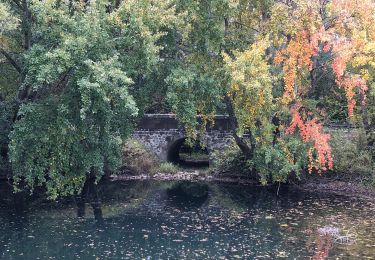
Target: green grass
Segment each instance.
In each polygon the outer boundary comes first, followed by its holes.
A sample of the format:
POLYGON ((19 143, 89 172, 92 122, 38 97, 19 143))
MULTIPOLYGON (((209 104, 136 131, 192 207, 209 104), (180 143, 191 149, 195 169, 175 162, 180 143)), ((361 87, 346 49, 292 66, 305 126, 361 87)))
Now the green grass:
POLYGON ((178 167, 172 163, 168 162, 165 162, 161 163, 159 168, 159 172, 164 173, 177 173, 178 171, 178 167))

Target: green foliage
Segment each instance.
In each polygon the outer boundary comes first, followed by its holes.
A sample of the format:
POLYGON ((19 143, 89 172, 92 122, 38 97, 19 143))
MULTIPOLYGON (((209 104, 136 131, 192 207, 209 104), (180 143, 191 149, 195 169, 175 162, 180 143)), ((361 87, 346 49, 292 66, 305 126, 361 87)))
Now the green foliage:
MULTIPOLYGON (((257 128, 257 125, 261 124, 265 126, 269 125, 269 119, 274 111, 274 98, 272 95, 272 76, 270 72, 270 67, 266 59, 265 51, 269 46, 269 42, 265 40, 260 40, 255 44, 251 45, 245 52, 234 52, 235 57, 234 61, 225 55, 226 66, 231 78, 228 94, 232 101, 236 118, 238 122, 238 127, 237 131, 242 135, 247 128, 254 132, 257 128)), ((269 127, 263 127, 262 131, 271 130, 269 127)), ((263 133, 264 136, 271 133, 263 133)))
POLYGON ((14 102, 0 101, 0 173, 9 171, 10 167, 8 157, 8 149, 9 137, 8 137, 11 130, 14 117, 16 113, 16 107, 14 102))
POLYGON ((187 131, 188 137, 192 139, 196 138, 197 119, 196 119, 198 114, 208 116, 203 118, 203 123, 200 130, 205 131, 205 126, 210 120, 215 113, 218 104, 223 93, 221 88, 216 87, 220 80, 206 65, 200 64, 174 69, 166 80, 169 85, 168 92, 168 100, 171 105, 173 111, 177 114, 179 119, 187 131))
POLYGON ((177 173, 178 171, 178 167, 172 163, 168 162, 162 162, 159 167, 159 170, 158 171, 162 173, 177 173))
POLYGON ((184 153, 180 151, 179 156, 181 160, 190 161, 203 161, 208 160, 208 155, 201 150, 202 151, 194 151, 190 153, 184 153))
POLYGON ((224 149, 219 149, 212 151, 210 155, 213 165, 209 165, 214 169, 214 171, 222 175, 228 175, 232 176, 239 175, 250 177, 252 177, 253 169, 252 165, 246 160, 237 145, 233 141, 224 149))
POLYGON ((19 19, 13 14, 10 7, 7 3, 1 2, 0 5, 0 39, 2 39, 1 37, 8 32, 16 29, 19 23, 19 19))
POLYGON ((173 27, 177 18, 174 15, 174 10, 167 1, 127 1, 111 12, 107 8, 107 1, 95 1, 83 6, 77 2, 72 5, 59 1, 30 1, 30 9, 33 19, 33 45, 24 54, 24 78, 21 88, 28 92, 28 100, 19 108, 17 120, 10 135, 10 156, 16 187, 23 179, 31 190, 38 186, 45 185, 51 198, 80 191, 88 174, 93 175, 98 179, 103 175, 105 170, 115 171, 120 165, 122 141, 129 136, 133 127, 133 120, 139 112, 134 97, 136 82, 141 78, 145 78, 159 59, 158 55, 161 47, 156 43, 165 34, 163 30, 173 27))
POLYGON ((237 146, 233 143, 226 148, 226 149, 214 151, 212 155, 213 161, 215 162, 214 167, 216 171, 222 174, 237 175, 242 175, 259 180, 263 184, 278 182, 286 182, 292 172, 298 179, 307 164, 306 148, 299 139, 291 136, 282 138, 278 139, 276 143, 272 145, 272 139, 270 139, 266 142, 258 142, 253 159, 249 160, 246 160, 237 146))
POLYGON ((268 10, 270 1, 233 1, 229 0, 207 1, 183 0, 185 1, 176 1, 176 10, 181 15, 183 22, 183 29, 179 35, 178 60, 167 79, 168 90, 167 95, 172 110, 183 124, 190 139, 196 139, 197 114, 203 115, 203 122, 200 126, 201 131, 212 121, 212 117, 218 109, 223 107, 223 99, 228 92, 230 84, 227 72, 224 68, 224 53, 230 54, 235 50, 242 50, 254 41, 256 30, 253 30, 252 25, 256 28, 260 12, 268 10))
MULTIPOLYGON (((79 192, 88 175, 95 175, 99 179, 106 171, 126 168, 139 173, 154 171, 155 162, 140 145, 127 140, 133 128, 134 120, 144 112, 174 112, 184 126, 190 145, 197 137, 199 128, 201 137, 217 112, 229 114, 233 120, 232 131, 251 151, 251 158, 246 159, 234 145, 215 154, 217 167, 227 172, 243 170, 245 174, 257 173, 262 182, 284 182, 291 173, 298 175, 307 163, 306 146, 299 137, 282 135, 290 120, 290 107, 294 104, 281 101, 286 92, 289 100, 301 104, 308 112, 303 117, 315 117, 326 121, 343 122, 347 117, 346 91, 336 88, 334 71, 326 67, 334 58, 332 50, 319 54, 313 62, 314 70, 309 70, 311 47, 303 39, 293 39, 301 29, 315 28, 318 11, 308 18, 309 2, 304 0, 293 11, 283 3, 276 3, 272 0, 223 0, 211 1, 195 0, 61 1, 57 0, 43 1, 34 0, 16 1, 5 0, 0 5, 0 134, 1 170, 7 169, 9 158, 17 187, 23 180, 32 191, 37 186, 46 186, 50 198, 79 192), (288 59, 291 71, 274 65, 276 49, 291 42, 297 47, 289 49, 292 59, 288 59), (282 78, 288 79, 288 92, 282 78), (271 121, 277 117, 280 122, 276 125, 271 121), (201 115, 202 123, 198 124, 197 115, 201 115), (312 91, 307 88, 314 84, 312 91), (293 97, 298 92, 298 100, 293 97)), ((349 69, 358 71, 368 81, 367 104, 369 125, 375 125, 374 45, 370 38, 361 36, 366 39, 361 55, 354 58, 349 69)), ((338 145, 332 149, 337 153, 337 171, 364 172, 375 152, 372 147, 364 149, 343 148, 338 145), (353 158, 357 158, 359 164, 345 165, 353 158)), ((176 172, 175 165, 163 164, 161 170, 176 172)), ((375 139, 367 126, 367 146, 375 139)), ((278 61, 286 63, 284 59, 279 54, 278 61)), ((357 105, 357 113, 364 109, 357 105)), ((359 122, 358 117, 352 122, 359 122)))
POLYGON ((278 139, 275 145, 269 144, 261 144, 256 150, 255 156, 251 163, 256 169, 260 177, 261 184, 266 184, 269 182, 286 182, 291 174, 294 173, 297 178, 299 178, 307 164, 306 145, 303 144, 300 139, 293 137, 287 137, 282 139, 278 139))

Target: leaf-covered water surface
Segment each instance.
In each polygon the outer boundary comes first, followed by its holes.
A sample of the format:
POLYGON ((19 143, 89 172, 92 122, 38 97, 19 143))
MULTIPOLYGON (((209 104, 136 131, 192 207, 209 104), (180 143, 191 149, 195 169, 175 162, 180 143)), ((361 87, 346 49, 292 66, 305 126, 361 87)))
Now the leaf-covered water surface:
POLYGON ((276 189, 263 187, 182 182, 147 182, 114 182, 94 188, 82 196, 69 198, 55 202, 48 201, 36 195, 29 197, 7 191, 6 184, 1 184, 2 196, 0 200, 0 258, 9 259, 282 259, 371 259, 375 254, 375 205, 367 201, 335 196, 311 194, 281 189, 278 197, 276 189), (319 230, 336 230, 340 235, 335 236, 319 233, 319 230))

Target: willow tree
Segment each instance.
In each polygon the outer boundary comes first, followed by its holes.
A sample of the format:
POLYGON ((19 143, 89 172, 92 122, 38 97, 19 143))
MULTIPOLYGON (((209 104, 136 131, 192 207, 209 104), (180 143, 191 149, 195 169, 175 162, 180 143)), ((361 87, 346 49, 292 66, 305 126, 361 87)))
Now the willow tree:
POLYGON ((175 21, 174 8, 166 1, 129 1, 113 3, 101 0, 88 2, 76 1, 16 1, 9 1, 8 8, 15 20, 7 35, 10 44, 6 51, 4 42, 0 43, 4 51, 3 55, 19 74, 20 82, 16 96, 19 107, 10 135, 9 156, 12 166, 14 181, 17 186, 22 179, 32 191, 33 187, 45 185, 50 196, 55 199, 57 195, 71 194, 80 190, 88 177, 100 178, 106 170, 115 169, 121 160, 120 153, 122 141, 130 134, 138 109, 133 94, 137 79, 147 76, 159 59, 160 47, 157 43, 165 33, 164 31, 174 26, 175 21))

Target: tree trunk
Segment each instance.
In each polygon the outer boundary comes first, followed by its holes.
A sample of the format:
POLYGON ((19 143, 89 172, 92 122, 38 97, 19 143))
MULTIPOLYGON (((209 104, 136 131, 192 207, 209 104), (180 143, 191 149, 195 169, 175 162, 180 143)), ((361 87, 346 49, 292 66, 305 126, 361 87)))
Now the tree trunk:
POLYGON ((253 158, 254 152, 255 147, 252 141, 252 133, 250 132, 249 131, 251 146, 248 145, 244 139, 237 134, 238 124, 238 122, 235 116, 233 106, 231 101, 229 97, 227 96, 226 95, 225 100, 226 106, 229 117, 229 119, 231 131, 236 143, 245 157, 245 158, 249 160, 253 158))
POLYGON ((22 21, 24 33, 24 48, 25 50, 29 50, 31 48, 32 42, 32 34, 31 27, 32 19, 32 15, 28 5, 28 1, 27 0, 23 0, 22 3, 23 12, 23 16, 24 16, 22 21))
POLYGON ((310 88, 307 94, 308 98, 313 98, 317 96, 317 92, 316 94, 317 89, 317 85, 318 81, 317 78, 317 74, 318 60, 317 56, 313 56, 315 57, 312 57, 312 69, 310 70, 311 84, 310 88))

